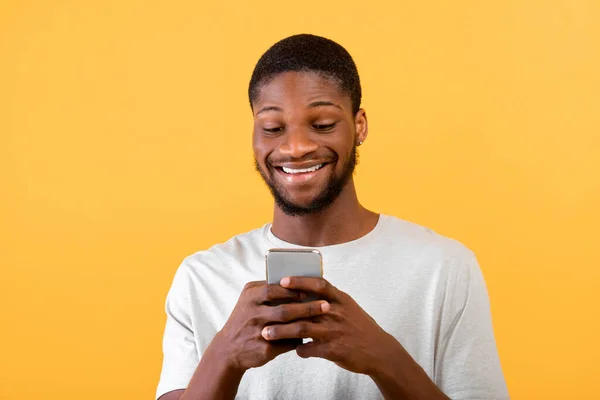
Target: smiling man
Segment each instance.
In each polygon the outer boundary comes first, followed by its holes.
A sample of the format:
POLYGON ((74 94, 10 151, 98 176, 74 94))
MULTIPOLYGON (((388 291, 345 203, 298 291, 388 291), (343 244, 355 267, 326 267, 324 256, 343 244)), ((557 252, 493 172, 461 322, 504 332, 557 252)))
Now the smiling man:
POLYGON ((164 362, 156 396, 162 400, 231 399, 508 399, 508 395, 495 345, 486 287, 474 254, 462 245, 418 225, 367 210, 359 203, 353 179, 358 147, 367 139, 368 128, 365 110, 361 109, 361 85, 355 64, 345 49, 333 41, 313 35, 294 35, 275 44, 259 59, 249 84, 249 97, 254 119, 253 144, 256 167, 276 199, 272 223, 186 258, 175 275, 166 303, 167 320, 163 342, 164 362), (278 285, 265 284, 265 253, 272 248, 316 248, 323 254, 324 278, 285 277, 278 285), (311 342, 297 344, 283 339, 313 338, 311 342), (308 295, 316 295, 317 301, 299 302, 308 295), (286 304, 270 305, 273 300, 287 300, 286 304))

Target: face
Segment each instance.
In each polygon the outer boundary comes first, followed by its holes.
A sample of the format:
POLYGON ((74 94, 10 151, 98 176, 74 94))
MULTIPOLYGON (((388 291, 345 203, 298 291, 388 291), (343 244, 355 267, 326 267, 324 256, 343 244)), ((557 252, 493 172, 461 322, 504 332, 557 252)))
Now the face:
POLYGON ((344 190, 351 179, 356 163, 356 145, 367 137, 366 115, 362 109, 354 116, 349 95, 340 90, 336 82, 312 72, 287 72, 278 75, 261 87, 258 97, 253 103, 254 120, 253 145, 256 167, 271 191, 279 208, 288 215, 302 215, 319 212, 330 206, 344 190))

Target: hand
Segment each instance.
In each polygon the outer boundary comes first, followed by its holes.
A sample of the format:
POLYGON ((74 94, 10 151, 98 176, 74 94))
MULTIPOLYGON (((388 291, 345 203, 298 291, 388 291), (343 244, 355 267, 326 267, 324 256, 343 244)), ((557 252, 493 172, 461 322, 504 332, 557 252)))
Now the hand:
POLYGON ((342 368, 357 373, 371 375, 381 361, 387 358, 386 349, 397 348, 399 344, 394 337, 387 333, 347 294, 339 290, 322 278, 296 277, 288 277, 281 280, 281 286, 291 290, 312 293, 329 302, 331 308, 327 313, 316 318, 308 319, 298 319, 292 323, 270 325, 265 327, 262 332, 263 337, 269 341, 297 338, 310 338, 314 341, 296 347, 297 354, 302 358, 319 357, 332 361, 342 368))
POLYGON ((295 349, 301 341, 267 341, 261 335, 263 328, 267 325, 274 323, 286 323, 305 318, 312 318, 325 314, 329 309, 329 304, 324 301, 316 301, 304 303, 298 303, 306 296, 302 293, 284 288, 279 285, 269 285, 261 281, 246 284, 231 315, 222 329, 215 337, 211 343, 212 351, 216 348, 228 358, 230 366, 238 371, 243 372, 250 368, 262 366, 279 355, 295 349), (297 302, 273 306, 267 305, 275 301, 297 302))

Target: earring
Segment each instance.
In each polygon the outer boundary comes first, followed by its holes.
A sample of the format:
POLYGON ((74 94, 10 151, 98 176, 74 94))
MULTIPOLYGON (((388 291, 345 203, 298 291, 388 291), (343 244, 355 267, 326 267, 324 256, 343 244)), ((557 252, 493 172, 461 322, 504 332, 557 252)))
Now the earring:
POLYGON ((358 146, 359 144, 359 146, 363 144, 363 141, 359 141, 358 146))

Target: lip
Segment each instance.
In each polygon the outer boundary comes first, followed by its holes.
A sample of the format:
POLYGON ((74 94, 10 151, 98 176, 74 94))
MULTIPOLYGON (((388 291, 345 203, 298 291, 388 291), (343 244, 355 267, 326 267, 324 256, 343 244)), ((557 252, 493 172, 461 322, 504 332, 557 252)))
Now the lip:
POLYGON ((275 169, 277 173, 286 183, 291 184, 304 184, 309 183, 313 180, 317 178, 325 169, 330 168, 331 163, 320 163, 310 162, 312 163, 294 164, 283 164, 275 166, 275 169), (320 164, 324 164, 322 167, 315 171, 291 174, 285 173, 282 169, 282 167, 290 168, 295 169, 303 169, 312 167, 320 164))
POLYGON ((313 167, 322 163, 324 167, 329 162, 325 161, 319 161, 311 160, 313 161, 298 163, 288 163, 274 164, 273 166, 278 169, 283 167, 293 169, 305 169, 313 167))

